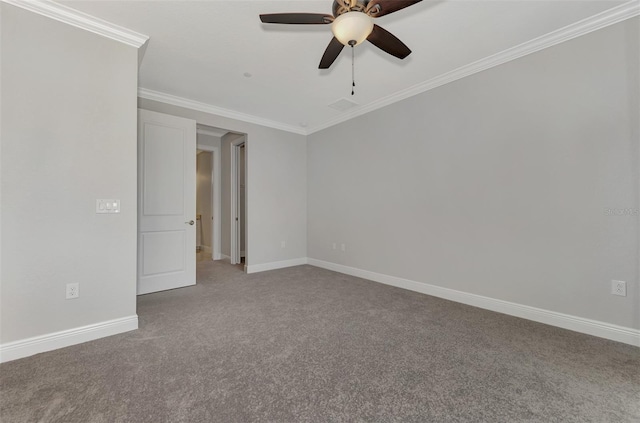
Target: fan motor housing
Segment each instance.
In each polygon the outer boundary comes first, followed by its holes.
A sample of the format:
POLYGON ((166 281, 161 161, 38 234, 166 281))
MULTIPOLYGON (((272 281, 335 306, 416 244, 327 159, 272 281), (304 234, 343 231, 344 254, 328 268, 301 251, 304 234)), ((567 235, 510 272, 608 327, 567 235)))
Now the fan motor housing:
POLYGON ((349 0, 334 0, 332 10, 333 16, 337 17, 341 15, 350 11, 357 11, 364 12, 370 0, 358 0, 354 2, 349 0))

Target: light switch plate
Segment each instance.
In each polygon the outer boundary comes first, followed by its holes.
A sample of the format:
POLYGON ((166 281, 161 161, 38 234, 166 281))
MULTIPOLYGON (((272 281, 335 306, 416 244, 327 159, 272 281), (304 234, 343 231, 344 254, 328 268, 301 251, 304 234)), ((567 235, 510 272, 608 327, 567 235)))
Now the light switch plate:
POLYGON ((120 213, 120 199, 96 199, 96 214, 103 214, 120 213))

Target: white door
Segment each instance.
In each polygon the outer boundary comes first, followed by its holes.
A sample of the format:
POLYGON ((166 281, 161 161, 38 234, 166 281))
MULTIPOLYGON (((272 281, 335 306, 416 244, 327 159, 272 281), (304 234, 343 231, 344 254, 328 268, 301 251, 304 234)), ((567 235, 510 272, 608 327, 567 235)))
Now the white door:
POLYGON ((195 246, 196 228, 195 224, 196 154, 196 121, 139 109, 138 114, 138 272, 137 295, 187 286, 195 284, 195 246))

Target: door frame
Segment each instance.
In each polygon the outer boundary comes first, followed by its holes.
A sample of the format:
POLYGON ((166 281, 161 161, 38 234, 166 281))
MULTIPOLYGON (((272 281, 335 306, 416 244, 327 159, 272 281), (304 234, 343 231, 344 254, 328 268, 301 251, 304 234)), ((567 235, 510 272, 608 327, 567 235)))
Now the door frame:
POLYGON ((243 218, 245 225, 245 271, 248 263, 247 223, 246 219, 247 211, 247 162, 248 152, 246 134, 231 142, 231 217, 230 258, 231 264, 241 264, 240 239, 240 223, 239 218, 243 218), (240 148, 244 145, 245 148, 244 167, 245 193, 244 191, 245 209, 245 215, 238 218, 239 211, 240 207, 238 167, 240 153, 240 148))
POLYGON ((196 148, 203 151, 209 152, 213 155, 212 184, 212 210, 213 214, 212 237, 213 245, 212 260, 221 260, 222 256, 221 249, 221 166, 220 148, 197 143, 196 148))

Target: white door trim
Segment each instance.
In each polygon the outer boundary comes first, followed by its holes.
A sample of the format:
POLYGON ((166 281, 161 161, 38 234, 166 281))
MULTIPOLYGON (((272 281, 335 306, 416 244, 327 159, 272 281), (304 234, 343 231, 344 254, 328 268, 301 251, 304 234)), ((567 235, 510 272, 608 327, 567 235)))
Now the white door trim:
POLYGON ((213 147, 202 144, 197 144, 197 149, 210 152, 213 154, 213 162, 212 179, 213 183, 212 188, 212 197, 213 203, 212 207, 213 213, 213 222, 212 229, 213 251, 212 256, 213 260, 218 260, 222 259, 221 248, 221 160, 220 156, 221 152, 219 147, 213 147))

